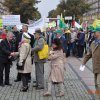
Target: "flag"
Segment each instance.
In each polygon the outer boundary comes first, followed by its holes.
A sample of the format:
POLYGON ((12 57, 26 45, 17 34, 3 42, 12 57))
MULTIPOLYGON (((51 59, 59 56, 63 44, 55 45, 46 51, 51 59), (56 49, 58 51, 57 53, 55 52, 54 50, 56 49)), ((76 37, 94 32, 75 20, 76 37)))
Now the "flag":
POLYGON ((73 17, 72 23, 72 27, 75 27, 75 21, 76 23, 75 18, 75 14, 73 17))
POLYGON ((96 19, 95 19, 92 25, 95 29, 97 27, 100 26, 100 20, 96 19))
POLYGON ((81 24, 81 28, 83 28, 83 21, 81 24))
POLYGON ((60 18, 64 24, 64 19, 62 15, 62 14, 61 12, 61 17, 60 18))
POLYGON ((3 21, 4 20, 0 19, 0 28, 4 27, 3 26, 3 21))
POLYGON ((85 30, 87 29, 88 25, 87 26, 87 21, 85 21, 83 27, 85 30))
POLYGON ((56 23, 57 22, 53 21, 48 23, 48 27, 51 27, 49 28, 54 27, 56 26, 56 23))
POLYGON ((61 28, 65 28, 66 26, 65 22, 64 24, 64 19, 62 15, 62 13, 60 17, 59 27, 61 28))
POLYGON ((82 28, 81 25, 79 25, 75 20, 75 27, 78 28, 82 28))
POLYGON ((75 26, 75 22, 77 21, 73 20, 72 22, 72 26, 74 29, 75 26))

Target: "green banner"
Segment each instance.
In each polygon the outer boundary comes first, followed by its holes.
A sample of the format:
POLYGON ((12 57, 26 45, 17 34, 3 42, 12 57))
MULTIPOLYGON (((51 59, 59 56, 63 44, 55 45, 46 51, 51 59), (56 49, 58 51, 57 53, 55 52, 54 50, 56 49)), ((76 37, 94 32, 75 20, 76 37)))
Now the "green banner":
POLYGON ((3 21, 4 20, 0 19, 0 28, 4 27, 3 26, 3 21))

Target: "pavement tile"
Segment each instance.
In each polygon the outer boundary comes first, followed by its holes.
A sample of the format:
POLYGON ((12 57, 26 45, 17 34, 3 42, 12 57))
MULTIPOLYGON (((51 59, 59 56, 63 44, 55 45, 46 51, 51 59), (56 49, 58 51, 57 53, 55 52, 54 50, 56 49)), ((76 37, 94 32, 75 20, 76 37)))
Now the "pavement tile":
MULTIPOLYGON (((65 96, 60 98, 56 97, 56 95, 59 91, 59 87, 54 85, 52 87, 52 96, 50 97, 43 97, 43 92, 47 90, 47 84, 50 67, 50 62, 47 62, 45 65, 45 69, 44 67, 45 71, 44 72, 45 80, 44 85, 45 83, 45 89, 40 91, 38 91, 34 88, 33 88, 32 84, 33 86, 33 80, 35 80, 35 72, 34 74, 35 68, 33 64, 32 73, 32 80, 30 84, 29 83, 29 88, 28 92, 25 93, 21 92, 20 91, 21 86, 21 82, 19 82, 15 83, 14 81, 16 78, 17 72, 16 68, 16 64, 17 63, 13 62, 13 65, 11 69, 10 76, 10 81, 12 85, 11 87, 6 87, 8 86, 2 87, 0 87, 0 100, 91 100, 94 98, 91 95, 90 90, 89 92, 90 89, 91 90, 95 91, 95 89, 93 85, 92 86, 94 79, 93 74, 88 68, 84 69, 86 70, 86 72, 84 71, 83 73, 79 71, 79 66, 81 63, 81 61, 76 58, 72 57, 70 57, 66 59, 67 62, 65 66, 66 68, 64 80, 65 96), (87 87, 89 87, 89 90, 88 90, 86 90, 88 89, 84 86, 87 85, 87 87), (72 68, 68 65, 71 64, 72 66, 72 68), (78 77, 79 75, 80 77, 80 78, 78 77), (89 83, 90 81, 91 85, 89 83), (72 70, 74 69, 75 71, 72 70), (76 74, 75 72, 76 70, 76 74), (84 84, 85 82, 85 85, 84 84)), ((91 64, 91 60, 90 60, 87 65, 88 67, 88 64, 90 69, 91 68, 92 70, 92 66, 90 66, 91 64)))

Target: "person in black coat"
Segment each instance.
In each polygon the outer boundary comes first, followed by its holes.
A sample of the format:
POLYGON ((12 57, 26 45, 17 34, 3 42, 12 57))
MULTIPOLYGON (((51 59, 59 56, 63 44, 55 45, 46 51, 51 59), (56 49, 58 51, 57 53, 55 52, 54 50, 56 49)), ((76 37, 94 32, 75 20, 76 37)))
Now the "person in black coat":
POLYGON ((18 31, 16 26, 14 26, 13 28, 12 26, 12 31, 14 35, 14 37, 12 41, 13 49, 14 52, 18 52, 18 43, 19 31, 18 31))
POLYGON ((13 55, 14 57, 14 53, 11 53, 12 51, 11 43, 10 42, 13 38, 13 33, 12 32, 8 32, 7 34, 7 38, 6 39, 1 41, 0 46, 0 86, 4 86, 4 84, 5 82, 5 85, 11 85, 9 81, 10 65, 12 64, 11 58, 12 58, 13 55), (3 72, 5 68, 5 81, 4 83, 3 81, 3 72))
POLYGON ((83 31, 83 29, 80 29, 80 30, 77 37, 78 37, 77 44, 78 42, 77 46, 78 52, 78 57, 81 58, 83 57, 84 50, 84 46, 85 34, 83 31))
MULTIPOLYGON (((31 42, 30 43, 31 47, 33 47, 34 41, 34 36, 32 34, 28 33, 28 26, 27 25, 23 25, 22 27, 22 31, 19 33, 18 40, 18 44, 20 44, 23 38, 23 34, 24 32, 28 34, 31 38, 31 42)), ((17 80, 16 78, 15 82, 21 81, 21 74, 19 72, 17 75, 17 80)), ((32 73, 28 74, 29 80, 30 82, 31 78, 31 74, 32 73)))

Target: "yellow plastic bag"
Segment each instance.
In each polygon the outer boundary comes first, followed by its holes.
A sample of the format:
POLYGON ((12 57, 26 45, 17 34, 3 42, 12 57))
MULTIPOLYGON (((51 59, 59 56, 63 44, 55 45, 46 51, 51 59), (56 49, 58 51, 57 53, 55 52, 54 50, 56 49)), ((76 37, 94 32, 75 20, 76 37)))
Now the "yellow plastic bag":
POLYGON ((49 54, 49 48, 47 44, 44 44, 44 46, 42 50, 38 52, 39 59, 47 59, 49 54))

